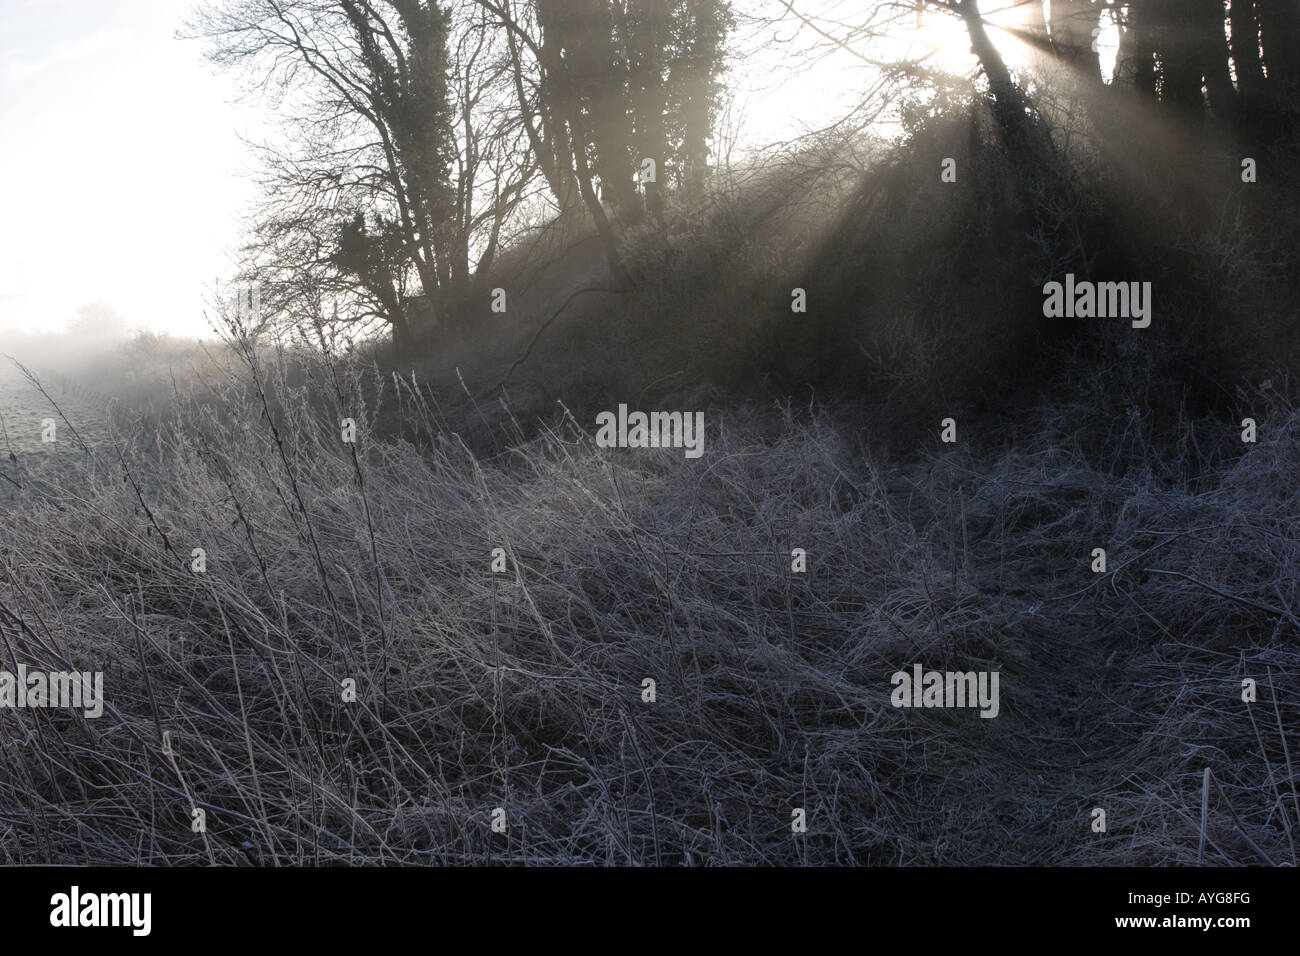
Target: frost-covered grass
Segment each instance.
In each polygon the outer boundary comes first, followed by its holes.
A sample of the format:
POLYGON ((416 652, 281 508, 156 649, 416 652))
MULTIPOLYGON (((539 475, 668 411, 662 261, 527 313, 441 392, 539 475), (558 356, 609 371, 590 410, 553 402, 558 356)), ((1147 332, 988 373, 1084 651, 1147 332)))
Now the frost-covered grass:
POLYGON ((1109 459, 1080 438, 1086 410, 1042 409, 1012 435, 991 422, 980 441, 948 447, 929 435, 908 455, 882 451, 844 408, 706 409, 708 452, 698 461, 671 450, 596 449, 591 422, 560 412, 537 429, 506 416, 473 443, 425 390, 344 359, 297 357, 249 351, 223 354, 226 384, 175 393, 169 413, 117 417, 112 441, 44 479, 12 463, 0 494, 0 629, 4 667, 105 671, 106 713, 96 721, 69 710, 0 710, 0 860, 27 863, 297 863, 771 864, 1178 863, 1295 863, 1297 686, 1300 589, 1300 416, 1282 394, 1260 395, 1261 441, 1232 456, 1210 453, 1215 423, 1189 420, 1155 452, 1136 431, 1108 438, 1109 459), (929 669, 1001 671, 1001 714, 893 708, 889 675, 916 662, 929 669), (1201 790, 1205 766, 1214 779, 1201 852, 1201 790), (1241 678, 1258 680, 1258 702, 1241 703, 1241 678), (1090 551, 1107 548, 1108 573, 1092 574, 1090 551), (339 440, 343 417, 357 419, 356 446, 339 440), (807 549, 808 573, 791 571, 791 549, 807 549), (807 810, 808 833, 791 833, 792 809, 807 810), (1091 831, 1093 807, 1107 810, 1107 833, 1091 831), (192 549, 206 551, 206 572, 191 571, 192 549), (492 549, 504 549, 506 571, 492 573, 492 549), (193 810, 205 810, 206 832, 193 832, 193 810))

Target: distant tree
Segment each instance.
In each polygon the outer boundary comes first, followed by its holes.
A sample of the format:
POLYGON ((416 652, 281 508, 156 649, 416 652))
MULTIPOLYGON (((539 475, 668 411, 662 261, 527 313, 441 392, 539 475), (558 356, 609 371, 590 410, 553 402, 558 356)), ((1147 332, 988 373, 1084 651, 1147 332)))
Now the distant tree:
POLYGON ((113 339, 124 338, 129 332, 129 321, 110 304, 102 301, 96 301, 79 306, 66 326, 67 333, 80 340, 89 339, 113 339))

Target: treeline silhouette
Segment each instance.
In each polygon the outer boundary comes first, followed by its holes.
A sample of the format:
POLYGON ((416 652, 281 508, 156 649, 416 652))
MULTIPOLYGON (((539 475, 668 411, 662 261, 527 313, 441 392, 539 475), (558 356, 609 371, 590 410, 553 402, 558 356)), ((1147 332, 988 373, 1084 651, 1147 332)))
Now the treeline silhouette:
POLYGON ((1300 106, 1295 54, 1300 18, 1290 0, 1009 3, 956 0, 867 4, 856 22, 829 17, 808 2, 739 5, 711 0, 467 0, 450 2, 206 2, 192 17, 190 35, 204 37, 210 59, 285 101, 285 141, 261 148, 267 193, 251 229, 243 280, 262 285, 261 329, 312 321, 358 334, 385 329, 396 361, 436 377, 469 368, 475 392, 532 376, 540 400, 558 396, 549 382, 611 384, 683 374, 731 388, 756 373, 780 394, 808 384, 908 381, 929 396, 936 382, 982 384, 1019 365, 1014 356, 1070 330, 1043 320, 1033 302, 1043 284, 1064 275, 1157 281, 1161 317, 1177 314, 1181 348, 1244 361, 1290 354, 1289 324, 1280 319, 1297 299, 1288 272, 1300 106), (874 64, 883 84, 862 94, 875 116, 892 115, 904 132, 891 146, 857 117, 751 154, 739 167, 716 151, 730 63, 742 61, 779 31, 813 40, 797 50, 809 63, 829 53, 874 64), (880 61, 876 46, 912 29, 912 18, 950 18, 966 31, 976 71, 956 77, 921 58, 880 61), (810 311, 790 321, 791 289, 808 290, 810 311), (1102 70, 1102 36, 1118 42, 1112 70, 1102 70), (619 361, 620 344, 636 341, 640 361, 619 361), (956 161, 956 184, 940 180, 942 161, 956 161), (1228 326, 1238 338, 1225 353, 1217 334, 1228 326), (1268 246, 1253 256, 1245 232, 1268 246))

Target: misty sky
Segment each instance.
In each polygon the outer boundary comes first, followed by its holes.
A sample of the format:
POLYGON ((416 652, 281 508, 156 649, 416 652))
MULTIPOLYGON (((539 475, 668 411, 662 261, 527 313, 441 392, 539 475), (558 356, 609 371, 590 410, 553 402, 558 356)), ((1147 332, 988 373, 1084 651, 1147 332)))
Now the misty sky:
POLYGON ((237 213, 254 192, 240 177, 249 163, 236 131, 253 132, 249 110, 233 106, 230 80, 212 74, 197 43, 173 39, 190 4, 171 0, 0 0, 0 180, 4 185, 4 227, 0 232, 0 327, 59 328, 82 303, 107 300, 131 323, 193 334, 206 330, 201 314, 204 286, 229 267, 226 251, 238 241, 237 213), (14 302, 23 269, 24 305, 14 302))

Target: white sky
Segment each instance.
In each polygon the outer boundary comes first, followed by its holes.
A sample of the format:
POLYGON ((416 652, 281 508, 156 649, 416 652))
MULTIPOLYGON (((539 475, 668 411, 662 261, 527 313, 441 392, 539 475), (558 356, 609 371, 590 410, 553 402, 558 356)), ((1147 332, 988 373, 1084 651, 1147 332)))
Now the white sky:
POLYGON ((235 109, 229 79, 211 74, 198 43, 173 39, 190 4, 185 0, 0 0, 0 181, 3 185, 3 224, 0 228, 0 327, 56 330, 85 302, 106 300, 132 324, 189 335, 207 331, 201 312, 205 286, 229 269, 225 251, 238 243, 237 214, 254 192, 244 177, 249 157, 236 131, 257 135, 250 112, 235 109), (15 302, 22 270, 23 302, 15 302))

